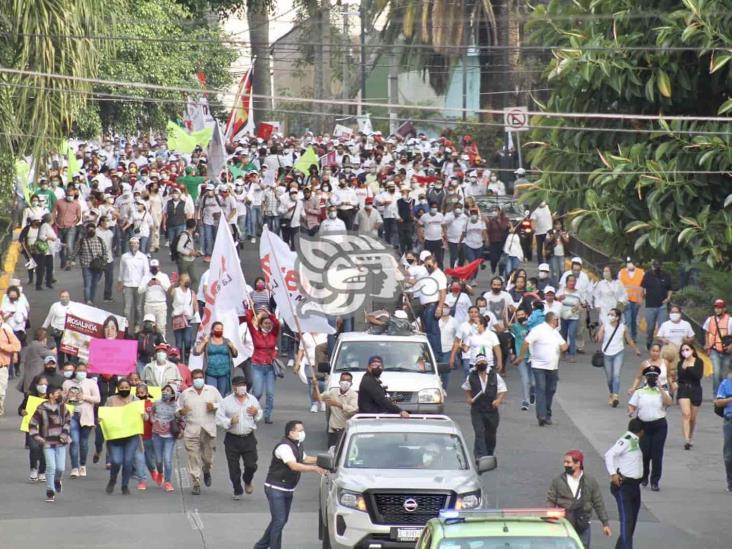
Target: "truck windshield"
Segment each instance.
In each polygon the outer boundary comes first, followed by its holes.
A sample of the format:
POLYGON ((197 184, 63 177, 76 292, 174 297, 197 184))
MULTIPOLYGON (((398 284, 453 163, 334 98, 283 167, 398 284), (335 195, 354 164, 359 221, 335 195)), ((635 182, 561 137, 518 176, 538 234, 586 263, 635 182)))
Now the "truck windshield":
POLYGON ((523 537, 482 537, 480 538, 457 538, 443 539, 439 545, 439 549, 579 549, 578 545, 570 538, 523 537))
POLYGON ((438 470, 468 470, 468 462, 463 445, 458 435, 425 433, 379 433, 357 434, 351 437, 345 463, 345 468, 378 469, 415 469, 438 470))
POLYGON ((385 372, 400 371, 431 374, 436 371, 430 355, 428 343, 417 341, 345 341, 340 346, 337 352, 335 367, 335 372, 344 371, 366 371, 369 357, 379 355, 383 359, 385 372))

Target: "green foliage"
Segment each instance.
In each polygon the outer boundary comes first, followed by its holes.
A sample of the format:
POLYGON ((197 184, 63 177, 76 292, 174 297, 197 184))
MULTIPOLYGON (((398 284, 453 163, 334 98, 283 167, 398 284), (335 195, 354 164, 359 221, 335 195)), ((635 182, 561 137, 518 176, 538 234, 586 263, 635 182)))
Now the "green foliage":
MULTIPOLYGON (((199 86, 195 73, 203 70, 209 88, 225 88, 233 81, 228 69, 236 57, 236 53, 222 42, 224 36, 220 29, 190 19, 191 11, 173 0, 118 0, 116 16, 118 21, 113 32, 118 35, 144 38, 120 42, 114 56, 104 57, 100 69, 100 77, 109 80, 140 82, 150 84, 195 88, 199 86), (176 38, 186 39, 177 43, 176 38)), ((94 128, 98 116, 103 129, 124 133, 151 129, 162 130, 168 120, 177 118, 183 110, 185 94, 137 89, 121 86, 106 86, 100 91, 133 97, 133 100, 117 101, 98 100, 78 121, 78 128, 94 128)))
MULTIPOLYGON (((606 249, 617 256, 631 253, 646 259, 659 256, 669 260, 698 261, 729 270, 732 239, 731 181, 727 174, 706 173, 732 169, 732 134, 729 122, 665 121, 560 118, 539 116, 532 119, 531 146, 529 158, 534 167, 544 171, 533 194, 543 196, 553 206, 569 213, 575 224, 592 223, 604 232, 606 249)), ((559 45, 544 75, 552 91, 544 107, 547 112, 568 112, 716 116, 732 111, 729 92, 732 87, 732 65, 729 52, 732 45, 732 0, 659 0, 651 3, 632 0, 552 0, 536 7, 528 27, 532 44, 559 45), (658 49, 626 49, 644 46, 658 49), (694 50, 671 49, 684 47, 699 48, 694 50)))

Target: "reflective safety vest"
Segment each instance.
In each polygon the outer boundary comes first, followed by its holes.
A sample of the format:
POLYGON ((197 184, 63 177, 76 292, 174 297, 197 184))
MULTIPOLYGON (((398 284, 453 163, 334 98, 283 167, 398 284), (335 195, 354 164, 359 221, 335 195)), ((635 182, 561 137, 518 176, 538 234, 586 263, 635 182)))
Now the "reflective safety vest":
POLYGON ((625 288, 629 301, 636 303, 641 303, 643 298, 643 290, 641 285, 645 272, 643 269, 636 267, 632 277, 627 268, 621 269, 618 274, 618 278, 625 288))
POLYGON ((713 349, 720 353, 724 353, 724 347, 722 343, 722 338, 729 335, 728 330, 730 317, 726 312, 722 317, 718 318, 714 315, 709 318, 709 322, 706 334, 706 348, 713 349))

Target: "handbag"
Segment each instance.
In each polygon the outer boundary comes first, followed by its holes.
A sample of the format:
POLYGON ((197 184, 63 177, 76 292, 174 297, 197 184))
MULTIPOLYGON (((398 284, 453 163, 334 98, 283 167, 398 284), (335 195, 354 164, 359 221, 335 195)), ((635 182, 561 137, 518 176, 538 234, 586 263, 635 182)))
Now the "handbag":
POLYGON ((179 330, 187 328, 189 326, 189 322, 185 314, 178 315, 172 316, 172 326, 173 330, 179 330))
POLYGON ((580 497, 576 497, 571 506, 567 510, 567 519, 574 528, 577 533, 585 531, 590 525, 590 514, 585 511, 584 506, 584 477, 580 479, 578 493, 580 497))
POLYGON ((613 339, 620 325, 619 321, 612 333, 606 344, 602 350, 597 350, 593 355, 591 361, 592 365, 599 368, 604 366, 604 355, 613 339))
POLYGON ((714 314, 714 318, 717 330, 717 334, 719 335, 723 349, 723 354, 729 354, 727 349, 732 343, 732 335, 721 336, 721 333, 717 317, 714 314))
POLYGON ((715 405, 713 406, 714 412, 715 414, 722 418, 725 418, 725 410, 726 406, 719 406, 715 405))
MULTIPOLYGON (((90 271, 100 272, 105 271, 107 262, 103 256, 93 256, 90 262, 89 267, 90 271)), ((92 253, 92 251, 88 239, 84 239, 84 243, 85 243, 90 254, 92 253)))
POLYGON ((180 416, 176 416, 170 423, 170 432, 173 438, 177 439, 181 438, 185 430, 186 425, 184 418, 180 416))
POLYGON ((275 358, 272 363, 273 369, 276 377, 281 378, 285 378, 285 366, 280 358, 275 358))

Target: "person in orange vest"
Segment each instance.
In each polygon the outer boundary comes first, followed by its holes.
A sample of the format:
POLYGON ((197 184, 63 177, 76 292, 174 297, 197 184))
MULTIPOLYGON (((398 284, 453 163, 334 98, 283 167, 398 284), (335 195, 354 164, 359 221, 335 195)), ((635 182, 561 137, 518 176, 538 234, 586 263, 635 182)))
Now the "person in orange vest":
POLYGON ((716 299, 713 304, 714 310, 714 314, 706 319, 703 328, 705 335, 705 351, 709 354, 713 367, 713 391, 716 396, 718 387, 722 379, 725 378, 730 371, 730 367, 732 363, 732 342, 730 337, 732 334, 732 319, 726 309, 726 302, 721 299, 716 299))
POLYGON ((628 297, 628 302, 623 310, 625 324, 629 328, 632 339, 637 342, 637 331, 638 333, 637 320, 638 315, 643 299, 643 290, 641 285, 645 273, 644 269, 636 266, 631 258, 627 257, 625 267, 619 270, 618 275, 618 279, 625 289, 628 297))

